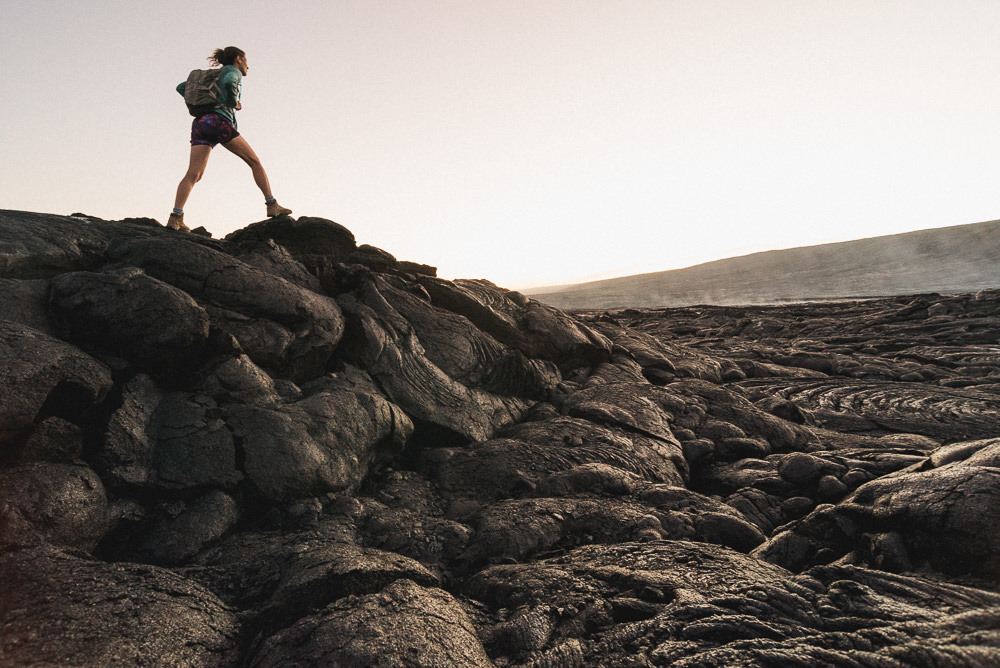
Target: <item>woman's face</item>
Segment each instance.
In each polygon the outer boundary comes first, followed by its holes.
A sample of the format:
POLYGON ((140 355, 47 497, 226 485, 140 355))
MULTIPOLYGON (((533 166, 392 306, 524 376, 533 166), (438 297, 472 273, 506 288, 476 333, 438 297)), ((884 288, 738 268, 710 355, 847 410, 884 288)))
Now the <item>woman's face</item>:
POLYGON ((234 62, 234 66, 245 76, 247 75, 248 71, 247 57, 245 55, 241 56, 238 56, 234 62))

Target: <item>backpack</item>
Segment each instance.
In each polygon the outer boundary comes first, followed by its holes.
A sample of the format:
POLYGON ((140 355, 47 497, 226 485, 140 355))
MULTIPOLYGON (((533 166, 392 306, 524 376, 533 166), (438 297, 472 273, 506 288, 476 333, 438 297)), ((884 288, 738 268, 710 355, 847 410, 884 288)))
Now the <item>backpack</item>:
POLYGON ((184 99, 190 114, 196 118, 215 110, 218 105, 217 98, 220 92, 218 82, 222 68, 214 68, 205 70, 192 70, 186 81, 184 99))

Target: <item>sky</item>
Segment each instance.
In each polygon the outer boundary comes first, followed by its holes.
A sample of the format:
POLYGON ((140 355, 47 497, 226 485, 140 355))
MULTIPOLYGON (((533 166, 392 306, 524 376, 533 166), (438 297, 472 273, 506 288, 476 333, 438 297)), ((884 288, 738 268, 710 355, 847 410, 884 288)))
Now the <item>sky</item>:
MULTIPOLYGON (((188 162, 190 117, 174 88, 216 48, 236 44, 249 55, 238 129, 262 159, 277 199, 299 216, 325 217, 349 228, 357 239, 406 260, 437 266, 441 278, 482 278, 518 290, 678 268, 758 251, 834 242, 1000 218, 1000 3, 995 0, 294 0, 215 3, 178 0, 0 0, 0 208, 63 214, 79 212, 103 218, 152 217, 164 224, 188 162)), ((216 238, 265 218, 263 199, 242 161, 218 147, 184 209, 189 227, 205 226, 216 238)))

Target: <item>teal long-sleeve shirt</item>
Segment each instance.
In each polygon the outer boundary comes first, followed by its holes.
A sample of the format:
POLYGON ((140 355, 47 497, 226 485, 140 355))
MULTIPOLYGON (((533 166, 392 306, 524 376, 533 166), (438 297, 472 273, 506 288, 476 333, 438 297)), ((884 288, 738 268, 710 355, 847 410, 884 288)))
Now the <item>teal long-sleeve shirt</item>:
MULTIPOLYGON (((217 97, 217 104, 215 112, 228 120, 236 127, 237 126, 235 111, 241 96, 241 89, 242 73, 234 65, 227 65, 222 68, 218 82, 220 91, 217 97)), ((184 95, 186 87, 186 81, 180 83, 176 88, 179 94, 184 95)))

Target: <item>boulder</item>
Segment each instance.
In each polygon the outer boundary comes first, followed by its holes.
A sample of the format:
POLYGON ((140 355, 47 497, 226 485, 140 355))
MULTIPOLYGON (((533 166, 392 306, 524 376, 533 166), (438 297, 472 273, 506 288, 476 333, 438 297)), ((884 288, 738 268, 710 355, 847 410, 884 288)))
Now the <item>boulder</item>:
POLYGON ((238 404, 228 406, 224 412, 225 419, 243 452, 245 475, 254 492, 267 499, 280 502, 332 492, 357 490, 369 470, 401 452, 413 431, 413 426, 408 417, 396 406, 379 395, 332 387, 290 404, 265 406, 238 404))
POLYGON ((452 378, 428 359, 412 327, 382 296, 374 283, 364 282, 355 293, 339 295, 338 300, 347 316, 350 340, 343 351, 350 362, 368 371, 392 401, 419 422, 431 428, 417 427, 427 433, 425 440, 451 442, 484 440, 490 438, 499 427, 515 422, 532 403, 524 398, 504 396, 465 386, 452 378))
POLYGON ((743 431, 748 436, 765 440, 775 452, 805 449, 815 438, 812 432, 803 426, 785 420, 759 409, 740 392, 698 379, 674 382, 666 388, 676 395, 683 397, 699 397, 708 407, 708 414, 714 419, 730 423, 743 431))
POLYGON ((208 341, 210 321, 208 313, 187 294, 134 268, 128 268, 110 272, 72 272, 60 275, 52 281, 50 304, 55 320, 67 339, 81 345, 125 358, 146 372, 175 374, 187 368, 199 366, 208 341))
POLYGON ((267 239, 249 244, 236 243, 240 251, 236 254, 238 259, 251 266, 284 279, 298 286, 323 294, 323 286, 318 277, 309 272, 308 268, 298 260, 284 247, 276 243, 271 239, 267 239))
POLYGON ((55 327, 51 321, 48 309, 49 281, 44 279, 22 280, 0 278, 0 312, 4 318, 27 326, 33 329, 49 335, 57 335, 55 327))
POLYGON ((72 463, 80 459, 84 451, 83 432, 80 427, 64 419, 54 416, 43 419, 38 423, 24 444, 15 463, 49 462, 62 463, 72 463))
POLYGON ((196 388, 199 392, 209 395, 220 404, 268 404, 281 402, 282 398, 278 383, 246 355, 240 352, 219 359, 213 364, 202 368, 203 377, 196 388))
POLYGON ((45 542, 86 551, 91 551, 111 528, 112 520, 106 491, 98 475, 87 466, 38 462, 15 467, 0 472, 0 546, 23 546, 45 542))
POLYGON ((995 578, 1000 571, 996 547, 1000 540, 996 534, 996 500, 1000 471, 994 468, 957 463, 926 471, 916 471, 883 477, 864 484, 836 506, 824 505, 773 536, 754 553, 761 558, 796 571, 847 555, 854 561, 888 569, 925 564, 941 572, 995 578))
POLYGON ((671 430, 673 424, 684 424, 683 417, 690 413, 686 402, 668 389, 646 384, 632 383, 628 384, 604 384, 583 389, 570 395, 562 406, 562 411, 569 416, 585 419, 600 424, 611 424, 661 440, 678 449, 679 445, 671 430))
POLYGON ((338 261, 345 261, 357 248, 355 237, 350 230, 332 221, 320 218, 303 216, 296 219, 288 217, 278 217, 252 224, 226 236, 225 241, 242 249, 257 248, 272 242, 287 250, 292 257, 301 258, 316 255, 328 256, 338 261))
POLYGON ((76 424, 87 419, 101 402, 112 387, 111 370, 73 345, 15 322, 0 320, 0 356, 5 362, 0 368, 0 453, 17 447, 17 442, 30 434, 35 424, 48 416, 58 416, 76 424))
POLYGON ((379 293, 397 313, 409 323, 423 348, 427 359, 453 379, 466 386, 502 395, 544 399, 561 378, 558 368, 551 362, 529 359, 518 350, 509 348, 476 327, 465 317, 437 307, 414 295, 391 285, 386 280, 376 278, 375 282, 379 293))
POLYGON ((141 486, 149 482, 153 476, 152 470, 153 452, 155 445, 152 423, 154 414, 165 393, 152 377, 144 374, 138 374, 126 383, 121 390, 120 406, 110 415, 100 446, 94 456, 94 465, 110 487, 141 486))
POLYGON ((333 300, 242 262, 231 256, 195 242, 179 243, 161 239, 141 239, 117 244, 110 249, 111 257, 121 266, 138 266, 148 274, 189 294, 209 312, 213 325, 233 335, 252 360, 274 375, 300 380, 321 376, 343 333, 344 321, 339 308, 333 300))
POLYGON ((363 513, 358 517, 357 538, 360 545, 403 555, 417 561, 438 577, 445 578, 450 571, 450 565, 456 563, 469 546, 473 532, 469 526, 449 518, 425 514, 406 507, 392 507, 366 498, 363 502, 363 513))
POLYGON ((236 447, 233 437, 221 416, 221 409, 211 397, 192 393, 163 391, 151 377, 139 374, 124 387, 121 405, 110 417, 101 448, 95 454, 95 465, 113 487, 156 488, 162 490, 197 489, 207 487, 233 489, 242 477, 238 469, 236 447))
POLYGON ((209 487, 233 489, 242 477, 237 470, 237 454, 233 436, 220 416, 221 411, 212 399, 204 396, 181 393, 168 393, 158 403, 149 428, 155 445, 152 451, 151 466, 153 484, 164 489, 195 489, 209 487))
POLYGON ((899 534, 913 562, 926 562, 937 570, 950 573, 970 573, 994 579, 1000 576, 1000 517, 1000 470, 990 465, 981 466, 973 460, 931 470, 884 477, 861 486, 854 494, 843 502, 843 511, 852 516, 869 531, 893 531, 899 534))
POLYGON ((500 501, 482 510, 477 517, 476 530, 468 551, 463 560, 478 567, 488 563, 501 563, 507 561, 529 561, 543 554, 561 551, 580 544, 599 543, 613 544, 643 540, 657 540, 671 536, 671 529, 645 507, 616 499, 543 498, 500 501))
POLYGON ((417 561, 395 553, 371 548, 365 548, 347 543, 333 543, 324 545, 311 545, 309 549, 289 555, 281 576, 260 614, 281 619, 297 619, 322 609, 332 601, 336 601, 346 597, 377 593, 393 582, 404 579, 429 587, 439 585, 438 579, 417 561))
POLYGON ((27 212, 0 210, 0 276, 8 278, 34 279, 51 277, 63 272, 94 268, 104 262, 107 245, 114 234, 113 227, 105 222, 76 217, 27 212))
POLYGON ((0 599, 0 663, 7 665, 61 665, 120 666, 147 663, 157 665, 237 665, 239 625, 233 611, 205 589, 168 570, 149 565, 130 563, 108 563, 83 558, 48 547, 37 548, 0 553, 0 579, 4 584, 4 594, 0 599))
POLYGON ((620 429, 600 426, 581 419, 560 417, 551 419, 519 424, 504 431, 501 437, 452 451, 435 458, 428 473, 437 483, 444 496, 451 501, 463 498, 486 502, 530 493, 545 480, 583 465, 611 465, 623 476, 632 474, 647 482, 683 485, 687 474, 686 464, 678 446, 662 440, 620 429))
POLYGON ((449 281, 423 276, 418 279, 429 294, 433 304, 463 316, 500 342, 520 351, 530 358, 555 361, 563 368, 570 368, 579 363, 593 363, 610 360, 611 343, 602 335, 549 306, 527 298, 519 293, 500 288, 486 280, 465 280, 449 281))
POLYGON ((159 565, 175 565, 183 563, 215 541, 224 536, 240 519, 239 506, 234 498, 219 490, 214 490, 188 501, 164 501, 145 509, 143 518, 134 526, 129 526, 127 531, 108 537, 109 544, 103 546, 106 553, 113 553, 143 563, 151 563, 159 565))
POLYGON ((492 666, 473 625, 457 600, 442 589, 423 587, 410 580, 402 579, 394 582, 378 593, 345 598, 267 638, 254 653, 248 665, 257 668, 285 665, 290 661, 302 665, 332 665, 381 667, 398 666, 436 668, 440 666, 492 666))
POLYGON ((720 361, 708 355, 699 354, 695 351, 675 346, 639 330, 623 327, 612 320, 598 320, 590 325, 618 346, 626 350, 641 368, 643 376, 653 384, 664 385, 680 377, 694 377, 721 384, 723 378, 723 367, 720 361))

